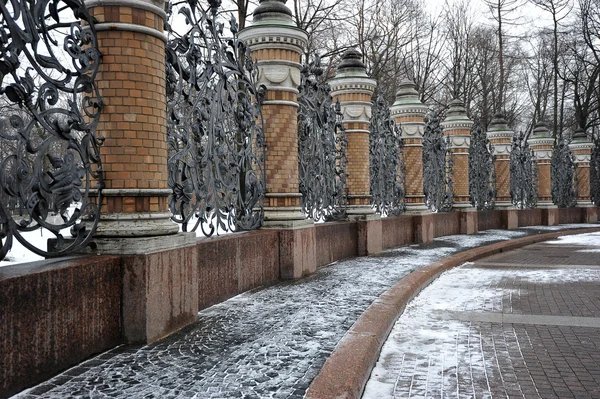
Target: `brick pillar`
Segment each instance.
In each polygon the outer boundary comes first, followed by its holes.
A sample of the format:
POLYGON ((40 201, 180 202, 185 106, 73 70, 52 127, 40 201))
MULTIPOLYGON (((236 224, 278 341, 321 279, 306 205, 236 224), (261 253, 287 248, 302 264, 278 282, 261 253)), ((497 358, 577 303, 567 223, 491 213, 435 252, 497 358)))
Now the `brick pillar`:
POLYGON ((428 107, 419 101, 419 96, 412 81, 405 79, 400 83, 395 102, 391 108, 391 115, 395 122, 401 126, 402 130, 402 136, 404 140, 404 152, 406 167, 406 192, 407 212, 421 212, 429 210, 425 204, 425 198, 423 190, 422 140, 425 126, 424 119, 428 111, 428 107))
POLYGON ((597 207, 591 203, 590 194, 590 168, 591 154, 593 146, 583 129, 578 129, 574 134, 573 139, 569 146, 575 158, 575 162, 577 167, 577 195, 578 207, 585 208, 584 220, 589 223, 595 223, 597 220, 597 207))
POLYGON ((165 12, 151 2, 127 0, 112 1, 97 0, 85 2, 90 12, 99 22, 96 26, 99 48, 103 55, 97 79, 105 106, 97 131, 106 138, 101 151, 105 182, 103 213, 96 237, 122 237, 157 236, 176 233, 179 227, 170 220, 167 200, 170 193, 167 183, 166 110, 164 46, 166 38, 163 32, 165 12))
POLYGON ((365 231, 359 238, 359 255, 378 253, 382 250, 381 216, 375 214, 371 206, 370 185, 370 138, 371 99, 376 87, 376 81, 367 77, 366 68, 362 61, 362 54, 355 50, 349 50, 343 54, 341 63, 337 68, 335 78, 329 82, 333 99, 340 102, 342 115, 348 141, 347 148, 347 167, 348 197, 349 207, 347 212, 350 219, 366 222, 360 231, 365 231))
POLYGON ((426 206, 423 185, 422 141, 425 127, 424 118, 428 111, 428 107, 421 102, 414 83, 407 78, 400 82, 395 101, 390 109, 391 115, 395 122, 401 126, 404 143, 404 154, 406 170, 406 194, 407 214, 415 215, 413 221, 414 242, 432 242, 434 234, 433 216, 426 206))
POLYGON ((246 42, 251 51, 251 57, 256 61, 260 71, 258 84, 264 84, 267 88, 267 94, 262 108, 267 146, 266 171, 265 227, 281 229, 280 260, 282 278, 297 278, 316 270, 315 236, 314 223, 301 212, 301 196, 299 189, 297 112, 298 108, 297 98, 300 81, 301 58, 307 45, 307 32, 295 27, 290 9, 285 5, 286 0, 260 0, 260 4, 254 11, 252 25, 241 31, 239 37, 246 42))
POLYGON ((512 206, 510 194, 510 155, 512 139, 514 132, 508 127, 503 114, 497 112, 492 120, 488 128, 487 135, 490 142, 493 146, 496 157, 495 167, 496 171, 496 208, 507 208, 512 206))
POLYGON ((122 254, 123 280, 122 326, 125 339, 129 342, 153 342, 196 320, 198 307, 197 288, 197 258, 193 254, 195 234, 178 233, 179 226, 171 221, 167 200, 171 191, 168 187, 167 171, 165 65, 164 3, 147 0, 87 0, 86 5, 98 22, 96 26, 99 48, 103 56, 97 80, 105 106, 98 127, 98 133, 106 138, 101 150, 105 182, 103 205, 100 221, 93 243, 96 252, 122 254))
POLYGON ((551 161, 553 144, 554 140, 551 136, 547 126, 542 122, 540 122, 535 125, 531 136, 528 141, 537 161, 538 173, 538 207, 544 207, 553 206, 552 200, 551 189, 550 165, 551 161))
POLYGON ((454 158, 453 177, 454 186, 453 203, 453 208, 457 211, 465 212, 461 216, 461 233, 468 234, 473 234, 477 232, 477 214, 470 203, 469 190, 469 157, 470 137, 471 129, 474 123, 468 117, 463 103, 460 100, 456 99, 450 102, 448 112, 443 124, 444 130, 444 134, 450 137, 451 149, 454 158))

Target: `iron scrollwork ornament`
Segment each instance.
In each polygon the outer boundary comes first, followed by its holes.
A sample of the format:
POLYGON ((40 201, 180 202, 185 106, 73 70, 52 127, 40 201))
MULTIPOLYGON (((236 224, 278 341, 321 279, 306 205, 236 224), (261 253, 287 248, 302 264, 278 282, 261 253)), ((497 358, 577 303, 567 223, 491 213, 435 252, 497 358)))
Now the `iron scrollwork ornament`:
POLYGON ((471 131, 471 136, 468 159, 469 177, 469 192, 471 205, 478 210, 493 209, 495 204, 496 183, 495 156, 493 153, 493 146, 490 144, 485 131, 482 127, 480 121, 476 120, 471 131))
POLYGON ((405 166, 403 150, 403 141, 401 137, 401 128, 391 119, 389 106, 380 91, 372 106, 372 115, 370 127, 370 191, 372 205, 377 213, 387 216, 397 215, 405 211, 405 166))
POLYGON ((591 154, 590 167, 590 195, 592 203, 596 205, 600 205, 600 132, 596 132, 593 137, 593 145, 591 154))
POLYGON ((569 141, 565 139, 558 139, 554 147, 551 159, 551 191, 553 203, 559 207, 572 207, 576 206, 577 200, 577 183, 575 158, 569 147, 569 141))
POLYGON ((443 131, 439 121, 438 111, 432 110, 425 116, 425 128, 423 138, 422 161, 423 159, 423 188, 426 204, 432 212, 448 211, 452 209, 453 193, 453 167, 454 161, 450 146, 450 138, 443 135, 443 131))
POLYGON ((299 106, 298 113, 299 188, 302 197, 302 211, 315 221, 324 220, 338 220, 345 217, 347 205, 346 159, 347 139, 342 120, 341 108, 339 102, 333 103, 330 86, 325 82, 321 82, 323 71, 320 65, 320 59, 317 55, 311 64, 302 66, 301 75, 298 99, 299 106))
MULTIPOLYGON (((184 34, 179 34, 167 22, 166 27, 169 37, 166 47, 167 96, 167 126, 169 187, 173 190, 169 203, 174 221, 182 224, 183 231, 195 231, 199 226, 206 237, 219 232, 256 229, 261 226, 264 217, 265 165, 266 145, 260 104, 266 92, 266 87, 256 85, 258 71, 244 42, 238 39, 238 24, 232 15, 229 24, 230 39, 224 38, 224 24, 218 21, 219 1, 210 1, 208 10, 203 9, 197 1, 190 0, 181 4, 177 11, 185 17, 186 26, 184 34)), ((169 21, 174 13, 173 4, 169 2, 169 21)))
POLYGON ((512 204, 520 209, 529 208, 534 208, 537 203, 538 182, 537 173, 537 163, 535 160, 535 156, 529 146, 523 132, 513 134, 510 157, 510 192, 512 204))
POLYGON ((95 33, 94 21, 80 0, 12 0, 0 3, 1 16, 0 25, 0 105, 2 109, 0 123, 0 259, 4 259, 16 239, 26 248, 42 257, 61 256, 79 249, 90 241, 98 223, 101 203, 102 173, 99 151, 102 140, 96 133, 102 102, 95 80, 101 58, 95 33), (55 238, 51 250, 39 248, 30 241, 26 233, 41 228, 47 229, 55 238), (62 235, 68 230, 72 236, 68 239, 62 235))

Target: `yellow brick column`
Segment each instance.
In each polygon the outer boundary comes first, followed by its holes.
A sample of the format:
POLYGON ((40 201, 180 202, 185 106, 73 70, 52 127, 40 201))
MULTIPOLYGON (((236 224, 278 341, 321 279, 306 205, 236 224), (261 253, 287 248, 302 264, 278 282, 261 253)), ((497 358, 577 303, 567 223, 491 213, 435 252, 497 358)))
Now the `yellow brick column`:
POLYGON ((533 129, 532 134, 528 141, 536 159, 538 175, 538 207, 543 208, 552 207, 551 180, 550 176, 552 151, 554 139, 552 138, 546 125, 542 122, 538 122, 533 129))
POLYGON ((470 133, 473 123, 467 116, 463 103, 456 99, 449 103, 449 109, 446 117, 443 123, 444 134, 450 137, 451 149, 454 158, 453 177, 454 185, 453 208, 457 209, 472 208, 469 198, 468 159, 470 140, 470 133))
MULTIPOLYGON (((166 14, 162 8, 149 1, 125 0, 114 1, 104 0, 85 1, 91 13, 98 21, 96 25, 99 48, 103 55, 97 80, 104 104, 104 108, 97 131, 106 139, 101 151, 105 182, 103 212, 96 236, 100 238, 125 237, 146 237, 170 235, 178 232, 178 226, 169 219, 168 198, 171 191, 168 187, 167 168, 165 71, 165 47, 166 37, 162 30, 166 14)), ((95 240, 104 252, 112 252, 110 240, 95 240)), ((162 240, 157 240, 158 249, 167 243, 162 240)))
POLYGON ((453 201, 453 210, 461 212, 460 219, 461 225, 460 229, 462 234, 475 234, 478 230, 477 213, 470 203, 469 188, 469 157, 470 137, 471 129, 474 123, 468 117, 462 101, 456 99, 450 102, 448 112, 443 124, 444 134, 450 137, 451 150, 454 158, 453 177, 454 186, 453 201))
POLYGON ((428 107, 420 102, 419 96, 412 81, 405 79, 400 83, 394 104, 390 107, 392 119, 401 126, 404 143, 404 153, 406 168, 406 192, 407 212, 421 212, 429 210, 425 204, 425 198, 423 190, 422 140, 425 126, 424 119, 428 111, 428 107))
POLYGON ((376 81, 367 76, 366 68, 362 60, 362 54, 356 50, 348 50, 343 54, 341 63, 337 68, 335 77, 329 81, 333 100, 340 102, 343 121, 348 140, 347 149, 347 178, 349 207, 347 213, 350 219, 364 222, 359 233, 359 255, 374 254, 382 251, 382 236, 380 215, 375 214, 371 206, 370 185, 370 137, 371 99, 376 87, 376 81))
POLYGON ((491 121, 487 132, 487 136, 494 149, 494 153, 496 157, 495 167, 496 171, 496 208, 503 209, 512 208, 510 193, 510 156, 512 139, 514 132, 508 127, 503 114, 497 113, 491 121))
POLYGON ((238 37, 246 42, 259 69, 259 83, 267 86, 267 95, 262 107, 267 148, 266 171, 265 227, 281 229, 280 238, 280 268, 282 278, 292 279, 316 271, 315 232, 313 223, 301 210, 301 195, 299 191, 298 150, 298 134, 297 121, 298 105, 297 98, 300 81, 301 57, 307 45, 307 33, 294 25, 290 9, 285 4, 287 0, 262 0, 254 12, 252 25, 241 31, 238 37))
POLYGON ((577 177, 577 207, 584 208, 585 216, 585 221, 589 223, 593 223, 597 222, 597 207, 591 203, 590 194, 590 170, 591 154, 593 145, 589 140, 584 129, 579 128, 574 134, 572 142, 568 145, 575 158, 577 177))
POLYGON ((347 171, 349 214, 368 214, 373 213, 370 203, 370 196, 369 143, 371 108, 371 99, 376 87, 376 81, 367 76, 361 53, 355 50, 349 50, 342 56, 342 60, 336 71, 335 78, 329 81, 333 100, 340 102, 344 125, 348 139, 347 152, 347 171))
POLYGON ((434 226, 433 215, 426 206, 423 188, 423 165, 422 158, 423 148, 422 143, 425 126, 424 118, 428 111, 428 107, 421 102, 414 82, 404 78, 400 83, 394 104, 390 108, 391 116, 395 123, 401 126, 404 143, 404 155, 406 170, 406 213, 413 216, 413 233, 415 242, 431 242, 434 237, 434 226))

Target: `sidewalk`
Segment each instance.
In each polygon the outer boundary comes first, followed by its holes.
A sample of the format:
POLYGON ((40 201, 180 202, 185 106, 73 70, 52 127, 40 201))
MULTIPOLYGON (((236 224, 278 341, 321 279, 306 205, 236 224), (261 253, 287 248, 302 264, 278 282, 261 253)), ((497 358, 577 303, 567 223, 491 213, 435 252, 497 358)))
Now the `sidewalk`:
MULTIPOLYGON (((340 340, 377 297, 410 272, 450 255, 487 244, 554 230, 548 227, 531 227, 510 231, 487 231, 474 236, 454 236, 438 238, 430 245, 404 247, 388 251, 379 256, 351 259, 327 266, 308 278, 248 292, 199 313, 198 323, 158 343, 142 347, 120 347, 89 360, 40 385, 15 396, 19 398, 199 398, 301 398, 340 340)), ((569 225, 560 229, 598 227, 600 225, 569 225)))
POLYGON ((423 291, 406 308, 383 347, 378 361, 365 388, 363 399, 404 398, 561 398, 600 398, 600 233, 565 237, 558 240, 530 245, 518 250, 492 256, 448 271, 423 291))

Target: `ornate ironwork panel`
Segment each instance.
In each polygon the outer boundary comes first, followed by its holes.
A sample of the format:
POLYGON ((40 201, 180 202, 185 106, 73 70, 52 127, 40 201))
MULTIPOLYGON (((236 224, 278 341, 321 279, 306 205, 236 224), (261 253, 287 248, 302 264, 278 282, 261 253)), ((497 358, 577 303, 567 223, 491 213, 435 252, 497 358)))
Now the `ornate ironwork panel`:
POLYGON ((377 213, 388 216, 401 214, 405 209, 405 195, 406 189, 404 156, 403 151, 403 141, 401 137, 401 128, 391 119, 389 106, 380 91, 372 106, 372 114, 370 128, 370 186, 371 202, 377 213))
POLYGON ((535 160, 535 156, 522 132, 513 136, 510 157, 510 190, 511 200, 513 204, 520 209, 536 207, 537 202, 538 183, 537 174, 537 163, 535 160))
POLYGON ((173 11, 173 3, 169 3, 169 16, 177 12, 185 17, 186 25, 184 33, 180 33, 167 23, 166 28, 169 38, 166 48, 167 96, 167 125, 169 186, 174 190, 169 202, 174 221, 181 223, 184 231, 195 231, 199 226, 206 236, 221 232, 254 229, 262 225, 265 186, 264 167, 266 147, 260 103, 266 91, 264 86, 256 87, 258 71, 245 44, 237 38, 238 26, 233 16, 229 22, 229 38, 224 37, 224 24, 217 20, 219 1, 209 2, 209 9, 203 9, 195 0, 179 3, 178 9, 173 11))
POLYGON ((577 183, 575 159, 569 147, 569 140, 562 139, 555 143, 551 160, 551 191, 553 203, 560 207, 572 207, 576 206, 577 200, 577 183))
POLYGON ((342 122, 342 116, 339 102, 334 104, 330 92, 329 84, 321 82, 323 71, 320 65, 320 60, 317 56, 310 65, 306 65, 302 68, 298 99, 299 106, 298 113, 299 188, 302 195, 302 210, 315 221, 326 219, 342 219, 345 215, 347 206, 346 159, 347 138, 342 122))
POLYGON ((471 204, 478 210, 493 209, 495 204, 496 183, 495 160, 495 156, 493 153, 493 147, 489 142, 487 138, 487 134, 481 125, 480 121, 476 120, 471 132, 471 137, 468 160, 469 174, 469 191, 471 204))
POLYGON ((600 133, 596 133, 593 137, 593 144, 591 156, 590 167, 590 194, 591 200, 595 205, 600 205, 600 133))
POLYGON ((95 134, 102 103, 95 81, 101 57, 97 44, 93 20, 80 0, 11 0, 0 3, 1 16, 0 25, 0 105, 2 109, 0 116, 0 259, 5 258, 15 239, 28 249, 42 256, 59 256, 75 251, 88 243, 97 227, 101 203, 102 173, 99 151, 102 139, 95 134), (51 251, 36 247, 24 233, 44 227, 56 238, 51 251), (73 237, 67 239, 62 235, 69 231, 73 237))
POLYGON ((425 129, 423 137, 423 151, 422 157, 423 163, 423 189, 427 206, 432 212, 447 211, 452 209, 453 189, 453 164, 454 162, 450 147, 450 138, 444 136, 437 111, 433 110, 425 116, 425 129))

